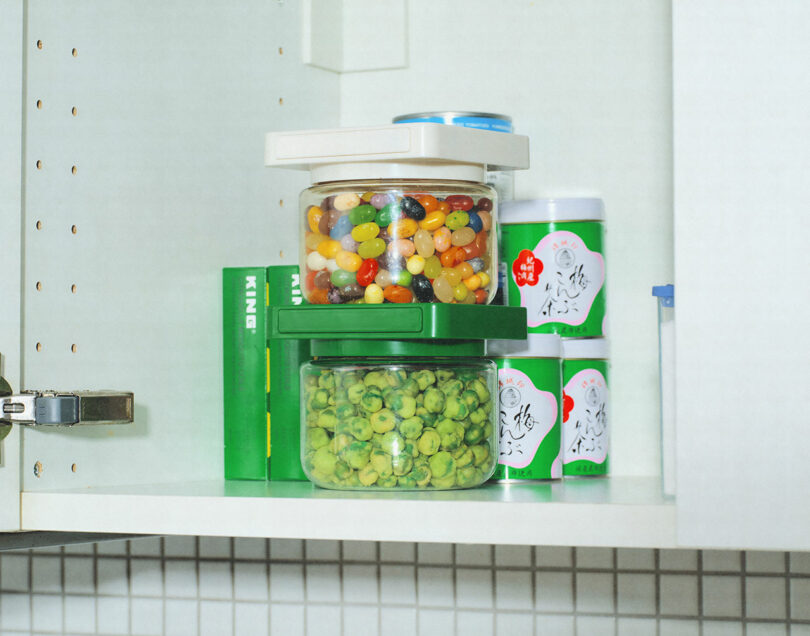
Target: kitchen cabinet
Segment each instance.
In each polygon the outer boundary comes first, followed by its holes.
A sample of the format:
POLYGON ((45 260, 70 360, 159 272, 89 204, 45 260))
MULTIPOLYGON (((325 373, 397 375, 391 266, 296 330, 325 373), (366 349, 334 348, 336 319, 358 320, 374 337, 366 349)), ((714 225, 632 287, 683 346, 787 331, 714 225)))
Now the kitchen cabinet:
MULTIPOLYGON (((809 10, 787 1, 769 23, 758 19, 766 3, 622 2, 469 2, 391 1, 392 22, 363 0, 330 3, 271 0, 205 4, 0 0, 8 46, 22 71, 3 93, 4 139, 22 139, 22 148, 4 145, 2 179, 3 231, 22 233, 22 250, 0 253, 10 272, 10 303, 0 306, 5 374, 17 388, 112 388, 135 391, 136 419, 132 426, 16 431, 4 444, 0 477, 4 530, 226 535, 654 547, 682 546, 810 549, 805 532, 808 498, 800 489, 799 445, 762 435, 769 427, 799 438, 801 384, 775 406, 770 392, 807 370, 805 337, 791 329, 807 302, 779 303, 778 335, 764 331, 769 303, 744 298, 746 291, 769 288, 764 266, 741 283, 738 264, 761 226, 739 222, 756 207, 758 221, 766 199, 728 195, 751 183, 766 190, 758 164, 727 161, 772 138, 777 122, 750 128, 737 115, 748 70, 730 64, 742 37, 758 30, 789 35, 776 51, 797 72, 807 45, 798 37, 809 10), (460 108, 509 113, 532 144, 531 169, 516 176, 516 197, 596 195, 606 200, 609 327, 612 350, 612 475, 606 479, 520 486, 491 485, 474 491, 380 495, 318 491, 303 484, 222 481, 221 267, 297 263, 297 198, 307 176, 262 167, 263 135, 268 130, 383 124, 397 114, 438 108, 460 108), (656 306, 649 288, 674 279, 678 293, 678 498, 661 497, 658 422, 656 306), (390 29, 392 49, 377 57, 351 49, 366 31, 379 43, 380 29, 390 29), (726 68, 705 41, 724 33, 726 68), (777 532, 764 531, 768 514, 783 524, 777 532), (746 131, 732 149, 725 142, 735 131, 746 131)), ((797 233, 782 223, 774 240, 792 248, 775 259, 784 269, 772 282, 780 292, 796 289, 805 274, 797 233)), ((780 212, 796 223, 808 197, 804 184, 780 176, 780 212)), ((762 73, 772 89, 792 97, 790 114, 807 105, 808 88, 787 90, 797 76, 762 73)), ((784 132, 798 164, 773 163, 797 176, 807 160, 798 119, 784 132)), ((752 61, 772 49, 746 48, 752 61)))

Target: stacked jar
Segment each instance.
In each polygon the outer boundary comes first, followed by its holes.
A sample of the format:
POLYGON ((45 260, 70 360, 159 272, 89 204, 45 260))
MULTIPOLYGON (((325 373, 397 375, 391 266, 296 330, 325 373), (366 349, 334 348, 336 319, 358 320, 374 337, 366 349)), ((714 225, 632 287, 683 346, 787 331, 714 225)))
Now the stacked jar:
MULTIPOLYGON (((507 271, 505 291, 507 305, 526 307, 528 334, 556 334, 562 338, 563 384, 569 388, 559 394, 563 424, 562 447, 563 475, 601 475, 607 472, 607 369, 605 263, 603 252, 604 210, 602 200, 594 198, 551 198, 507 202, 501 208, 502 250, 502 266, 507 271), (586 386, 582 382, 583 362, 589 370, 586 386)), ((551 386, 538 386, 544 390, 554 390, 551 386)))
POLYGON ((314 361, 303 365, 301 377, 301 461, 306 474, 316 485, 340 489, 451 489, 477 486, 491 476, 497 454, 497 422, 495 365, 484 356, 484 340, 491 337, 522 338, 525 334, 524 316, 507 307, 487 307, 497 291, 498 245, 497 230, 498 194, 484 182, 488 164, 507 169, 528 167, 528 138, 425 122, 367 128, 269 133, 266 146, 265 165, 310 171, 312 185, 300 194, 300 268, 305 305, 274 313, 273 333, 280 338, 309 338, 314 361))

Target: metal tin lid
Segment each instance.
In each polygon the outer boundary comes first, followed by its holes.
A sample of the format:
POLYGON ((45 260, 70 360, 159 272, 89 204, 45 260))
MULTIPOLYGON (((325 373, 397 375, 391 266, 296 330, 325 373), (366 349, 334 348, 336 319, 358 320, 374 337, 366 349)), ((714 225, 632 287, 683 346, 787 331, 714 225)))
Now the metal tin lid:
POLYGON ((512 117, 503 114, 469 111, 434 111, 401 115, 393 118, 391 123, 430 122, 509 133, 513 132, 512 117))
POLYGON ((652 295, 658 297, 662 306, 667 307, 674 307, 674 284, 669 284, 665 285, 652 287, 652 295))
POLYGON ((607 339, 603 338, 573 338, 562 340, 562 356, 564 360, 587 359, 605 360, 609 359, 609 344, 607 339))
POLYGON ((584 221, 605 221, 604 206, 602 199, 590 197, 586 198, 548 198, 502 202, 499 211, 499 220, 502 224, 584 221))
POLYGON ((556 334, 540 334, 530 333, 526 340, 487 340, 487 355, 492 357, 547 358, 558 359, 562 357, 562 349, 561 338, 556 334))

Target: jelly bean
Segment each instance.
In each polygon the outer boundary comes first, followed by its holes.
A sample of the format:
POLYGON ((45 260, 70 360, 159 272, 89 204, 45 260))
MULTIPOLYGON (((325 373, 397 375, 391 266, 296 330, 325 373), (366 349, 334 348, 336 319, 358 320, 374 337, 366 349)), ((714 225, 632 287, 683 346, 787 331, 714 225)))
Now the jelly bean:
POLYGON ((333 272, 340 268, 339 267, 335 259, 328 259, 326 263, 326 269, 331 272, 333 272))
POLYGON ((404 286, 396 285, 391 285, 384 290, 384 298, 394 303, 408 303, 412 302, 412 292, 404 286))
POLYGON ((341 250, 341 246, 339 242, 335 240, 325 240, 318 245, 317 250, 321 255, 328 259, 334 258, 339 251, 341 250))
POLYGON ((336 195, 331 195, 331 196, 324 198, 319 207, 326 213, 327 212, 334 209, 334 202, 336 198, 336 195))
POLYGON ((479 214, 479 213, 471 211, 469 214, 468 228, 469 226, 473 231, 477 233, 483 229, 483 222, 479 214))
POLYGON ((388 243, 392 240, 390 235, 389 235, 386 227, 382 227, 377 237, 381 239, 388 243))
POLYGON ((341 251, 336 256, 336 262, 341 269, 350 272, 357 272, 362 264, 363 260, 360 256, 355 253, 345 251, 341 251))
POLYGON ((475 273, 471 265, 467 262, 463 262, 462 264, 456 265, 454 269, 459 272, 462 280, 470 277, 475 273))
POLYGON ((309 302, 313 304, 328 304, 328 293, 326 289, 314 289, 308 297, 309 302))
POLYGON ((476 275, 479 277, 480 283, 480 287, 484 288, 488 286, 490 282, 490 278, 488 274, 482 271, 476 275))
POLYGON ((331 283, 336 287, 341 287, 352 283, 356 283, 356 272, 349 272, 342 269, 336 269, 331 275, 331 283))
POLYGON ((384 289, 389 286, 393 283, 391 272, 385 269, 380 269, 375 277, 374 281, 380 288, 384 289))
POLYGON ((309 254, 306 259, 306 264, 309 269, 315 271, 320 270, 325 268, 326 266, 327 259, 317 251, 314 251, 309 254))
POLYGON ((361 242, 357 249, 357 253, 364 259, 375 258, 379 256, 385 251, 386 247, 385 241, 379 238, 372 238, 372 239, 361 242))
POLYGON ((459 248, 464 252, 465 260, 471 260, 480 256, 480 251, 476 243, 473 242, 459 248))
POLYGON ((445 200, 452 210, 462 210, 466 211, 471 209, 473 206, 473 200, 470 196, 464 195, 450 195, 445 198, 445 200))
POLYGON ((426 277, 432 279, 436 278, 440 274, 442 267, 439 257, 434 255, 426 259, 425 266, 423 272, 426 277))
POLYGON ((353 252, 357 251, 358 244, 351 236, 351 234, 347 234, 340 239, 341 247, 346 251, 353 252))
POLYGON ((381 227, 387 227, 394 221, 402 218, 403 213, 399 205, 395 203, 390 203, 382 208, 376 215, 374 221, 381 227))
POLYGON ((305 284, 305 289, 308 291, 314 290, 315 286, 314 280, 319 272, 315 271, 311 271, 306 275, 305 284))
POLYGON ((440 259, 442 266, 446 268, 450 268, 457 264, 466 259, 462 258, 457 262, 456 260, 457 256, 457 252, 462 249, 458 247, 451 247, 440 255, 440 259))
POLYGON ((413 242, 416 250, 419 255, 424 258, 427 258, 433 255, 435 251, 435 247, 432 234, 428 230, 420 229, 415 234, 413 238, 413 242))
POLYGON ((398 272, 395 281, 399 285, 405 287, 410 286, 412 279, 412 274, 406 269, 405 269, 398 272))
POLYGON ((327 216, 328 220, 327 224, 330 231, 333 228, 341 217, 347 214, 334 209, 327 212, 324 216, 327 216))
POLYGON ((316 233, 306 233, 305 242, 306 248, 309 250, 316 250, 319 244, 328 238, 322 234, 316 233))
POLYGON ((465 211, 457 210, 446 216, 445 224, 447 228, 453 231, 457 230, 466 226, 469 221, 469 216, 465 211))
POLYGON ((377 275, 379 268, 378 262, 374 259, 367 259, 362 262, 360 267, 357 271, 357 283, 364 287, 369 285, 377 275))
POLYGON ((433 196, 428 194, 417 196, 416 199, 421 205, 427 214, 432 212, 437 209, 439 205, 439 201, 433 196))
POLYGON ((437 210, 426 215, 426 216, 423 220, 419 222, 419 227, 425 230, 433 231, 438 229, 444 225, 446 216, 444 212, 437 210))
POLYGON ((462 282, 453 287, 453 295, 456 300, 462 301, 468 296, 469 292, 467 288, 462 282))
POLYGON ((483 289, 479 289, 474 292, 475 301, 479 304, 483 304, 487 301, 488 297, 488 293, 483 289))
POLYGON ((434 297, 434 293, 432 285, 426 276, 422 274, 414 275, 411 282, 412 290, 418 302, 432 302, 434 297))
POLYGON ((319 220, 318 227, 318 232, 323 235, 328 235, 330 230, 329 223, 329 212, 324 212, 319 220))
POLYGON ((412 197, 406 196, 401 200, 400 205, 405 215, 416 221, 423 220, 426 216, 426 210, 418 200, 412 197))
POLYGON ((407 261, 406 269, 413 275, 421 274, 424 270, 426 260, 420 255, 416 254, 411 256, 407 261))
POLYGON ((351 300, 363 297, 365 290, 360 284, 356 283, 352 283, 340 288, 340 293, 343 298, 347 300, 351 300))
POLYGON ((384 301, 383 289, 379 285, 375 284, 371 284, 365 289, 364 298, 366 303, 371 304, 380 304, 384 301))
POLYGON ((327 293, 328 304, 341 304, 345 301, 338 289, 333 287, 334 288, 329 289, 327 293))
POLYGON ((331 285, 331 275, 329 271, 324 269, 316 273, 313 282, 316 288, 324 289, 328 289, 331 285))
POLYGON ((359 206, 361 199, 356 193, 344 193, 343 194, 337 195, 334 200, 334 209, 341 211, 347 211, 359 206))
POLYGON ((446 227, 442 227, 435 231, 433 237, 435 250, 439 252, 446 252, 451 246, 451 231, 446 227))
POLYGON ((387 251, 380 255, 377 259, 381 268, 391 270, 400 270, 405 268, 406 262, 404 258, 397 253, 387 251))
POLYGON ((375 193, 372 191, 367 191, 360 197, 363 202, 369 203, 371 199, 374 195, 375 193))
POLYGON ((483 259, 477 257, 473 257, 467 261, 471 266, 474 273, 478 273, 484 268, 484 264, 483 259))
POLYGON ((406 259, 413 255, 415 250, 415 247, 413 242, 407 239, 398 239, 393 241, 387 246, 387 250, 389 253, 398 254, 406 259))
POLYGON ((385 193, 379 193, 373 195, 370 200, 371 205, 373 205, 376 209, 380 210, 388 204, 392 202, 393 198, 392 195, 385 193))
POLYGON ((493 203, 491 199, 483 197, 478 200, 477 206, 479 210, 484 211, 491 211, 493 208, 493 203))
POLYGON ((484 255, 487 251, 488 234, 483 231, 476 234, 475 244, 479 251, 479 255, 484 255))
POLYGON ((411 218, 402 218, 402 219, 392 222, 387 229, 389 235, 393 238, 407 238, 413 236, 416 232, 418 228, 417 222, 411 218))
POLYGON ((446 215, 447 214, 451 211, 451 207, 450 206, 446 201, 443 200, 439 202, 439 204, 437 210, 442 212, 442 213, 446 215))
POLYGON ((351 232, 352 228, 352 224, 350 221, 348 216, 342 216, 338 220, 330 231, 329 234, 332 239, 339 239, 351 232))
POLYGON ((348 217, 352 225, 361 225, 359 224, 370 222, 374 220, 377 213, 377 210, 371 205, 359 205, 350 211, 348 217))
POLYGON ((351 232, 352 238, 361 243, 375 238, 379 234, 380 228, 376 223, 370 222, 356 226, 351 232))
POLYGON ((456 270, 452 268, 443 268, 439 277, 447 279, 450 284, 455 287, 457 285, 462 282, 461 274, 456 270))
POLYGON ((451 244, 457 246, 464 246, 474 241, 476 237, 475 231, 470 227, 464 227, 454 231, 451 236, 451 244))
POLYGON ((307 212, 307 219, 309 227, 312 232, 318 232, 318 225, 322 216, 323 216, 323 211, 319 207, 315 206, 310 206, 307 212))
MULTIPOLYGON (((483 210, 479 210, 478 215, 482 222, 482 230, 488 232, 492 226, 492 219, 491 214, 487 211, 483 210)), ((477 232, 481 230, 476 230, 477 232)))
POLYGON ((433 290, 436 297, 439 301, 446 303, 451 302, 454 298, 453 288, 446 278, 441 277, 434 279, 433 286, 433 290))
POLYGON ((469 291, 474 291, 481 287, 481 278, 475 274, 470 277, 463 280, 464 284, 469 291))

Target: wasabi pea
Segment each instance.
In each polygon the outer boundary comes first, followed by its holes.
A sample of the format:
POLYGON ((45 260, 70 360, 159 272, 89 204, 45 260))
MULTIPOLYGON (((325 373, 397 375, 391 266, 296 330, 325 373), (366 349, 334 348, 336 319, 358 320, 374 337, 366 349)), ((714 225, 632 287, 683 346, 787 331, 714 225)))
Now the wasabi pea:
POLYGON ((452 475, 456 469, 456 464, 454 459, 450 453, 446 451, 440 451, 430 458, 429 465, 431 471, 435 479, 440 479, 452 475))
POLYGON ((393 488, 397 485, 398 479, 394 474, 392 474, 385 477, 380 476, 377 481, 377 485, 382 488, 393 488))
POLYGON ((318 379, 318 386, 324 389, 330 390, 335 388, 335 379, 334 374, 330 371, 325 371, 321 373, 318 379))
POLYGON ((489 458, 489 450, 487 446, 481 445, 477 445, 470 447, 473 454, 475 466, 480 466, 486 462, 489 458))
POLYGON ((363 486, 370 486, 376 482, 379 476, 371 464, 368 464, 360 470, 357 474, 358 479, 363 486))
POLYGON ((341 456, 347 464, 353 468, 360 469, 367 465, 372 451, 371 445, 367 442, 353 442, 341 451, 341 456))
POLYGON ((401 388, 408 395, 416 399, 420 394, 420 388, 418 382, 412 378, 408 378, 403 384, 401 388))
POLYGON ((345 426, 345 430, 358 440, 362 441, 366 441, 370 440, 373 434, 372 426, 370 422, 367 418, 356 416, 349 418, 347 425, 345 426))
POLYGON ((424 430, 416 446, 421 454, 429 456, 433 455, 438 451, 441 444, 441 438, 435 429, 429 428, 424 430))
POLYGON ((455 372, 451 370, 445 369, 438 369, 435 374, 437 379, 441 384, 455 377, 455 372))
POLYGON ((390 455, 381 450, 377 449, 373 451, 372 450, 370 462, 376 472, 382 477, 393 475, 392 459, 390 455))
POLYGON ((387 381, 385 376, 385 372, 379 371, 371 371, 366 374, 363 381, 366 387, 375 387, 382 391, 382 390, 391 386, 387 381))
MULTIPOLYGON (((355 441, 354 436, 341 433, 341 434, 336 435, 332 441, 332 448, 333 452, 338 453, 351 444, 355 441)), ((324 430, 322 429, 316 429, 319 430, 324 430)))
POLYGON ((363 394, 360 400, 360 404, 363 409, 369 413, 373 413, 380 410, 383 405, 383 399, 381 393, 375 390, 366 390, 363 394))
POLYGON ((370 420, 371 425, 374 432, 380 434, 393 430, 396 425, 397 421, 396 417, 392 411, 388 409, 382 409, 371 415, 370 420))
POLYGON ((480 402, 487 402, 490 398, 490 394, 485 382, 480 379, 475 379, 467 383, 466 388, 475 392, 480 402))
POLYGON ((329 444, 330 440, 329 436, 325 430, 321 428, 314 428, 307 431, 307 445, 311 448, 316 450, 329 444))
POLYGON ((455 420, 460 420, 465 418, 469 415, 469 410, 465 402, 457 395, 448 395, 445 402, 445 407, 442 414, 445 418, 451 418, 455 420))
POLYGON ((469 487, 479 483, 481 476, 474 466, 470 466, 459 468, 456 474, 456 484, 462 487, 469 487))
POLYGON ((461 398, 464 402, 468 408, 469 412, 475 411, 478 408, 480 401, 476 392, 471 390, 464 390, 461 394, 461 398))
POLYGON ((422 487, 426 487, 429 483, 432 477, 432 473, 427 465, 415 465, 411 473, 413 477, 416 482, 417 486, 422 487))
POLYGON ((421 417, 417 416, 413 416, 400 422, 399 429, 403 436, 408 439, 417 439, 421 434, 424 425, 421 417))
POLYGON ((403 438, 395 431, 389 431, 383 435, 380 447, 383 451, 393 456, 403 453, 405 445, 403 438))
POLYGON ((464 385, 461 381, 457 379, 453 379, 446 382, 441 385, 441 389, 443 393, 447 396, 460 394, 464 389, 464 385))
POLYGON ((471 449, 466 446, 462 446, 451 453, 455 460, 457 468, 460 469, 473 463, 474 456, 471 449))
POLYGON ((417 405, 415 398, 408 395, 403 391, 398 390, 389 395, 390 399, 386 401, 387 406, 392 409, 399 417, 407 419, 411 417, 415 414, 417 405))
POLYGON ((394 474, 401 477, 401 476, 405 475, 411 471, 413 467, 413 457, 403 453, 397 455, 392 458, 392 466, 394 474))
POLYGON ((427 411, 431 413, 440 413, 443 411, 445 404, 445 394, 439 389, 431 387, 426 390, 424 394, 424 406, 427 411))
POLYGON ((337 457, 326 447, 322 447, 316 451, 312 459, 312 465, 314 470, 324 475, 330 475, 334 474, 337 462, 337 457))
POLYGON ((327 407, 328 405, 330 395, 328 390, 324 389, 318 389, 312 392, 311 399, 311 408, 316 409, 322 409, 327 407))
POLYGON ((464 436, 464 440, 467 444, 471 445, 475 445, 481 440, 483 436, 481 427, 475 425, 471 425, 466 431, 464 436))
POLYGON ((487 414, 482 408, 478 408, 470 413, 469 417, 472 423, 476 425, 480 425, 487 420, 487 414))
POLYGON ((429 386, 436 382, 436 376, 432 371, 428 370, 419 370, 421 371, 414 372, 411 377, 417 382, 420 390, 423 391, 429 386))
POLYGON ((342 461, 337 461, 335 469, 335 474, 336 478, 340 480, 344 480, 348 478, 352 473, 352 469, 349 465, 342 461))
POLYGON ((318 416, 317 425, 322 428, 330 431, 334 431, 338 420, 334 409, 329 408, 322 411, 318 416))
POLYGON ((397 482, 398 486, 404 489, 414 489, 417 487, 417 483, 412 473, 411 474, 405 475, 398 477, 397 482))
POLYGON ((349 386, 347 392, 348 401, 353 404, 359 404, 366 390, 365 384, 360 383, 356 383, 349 386))

